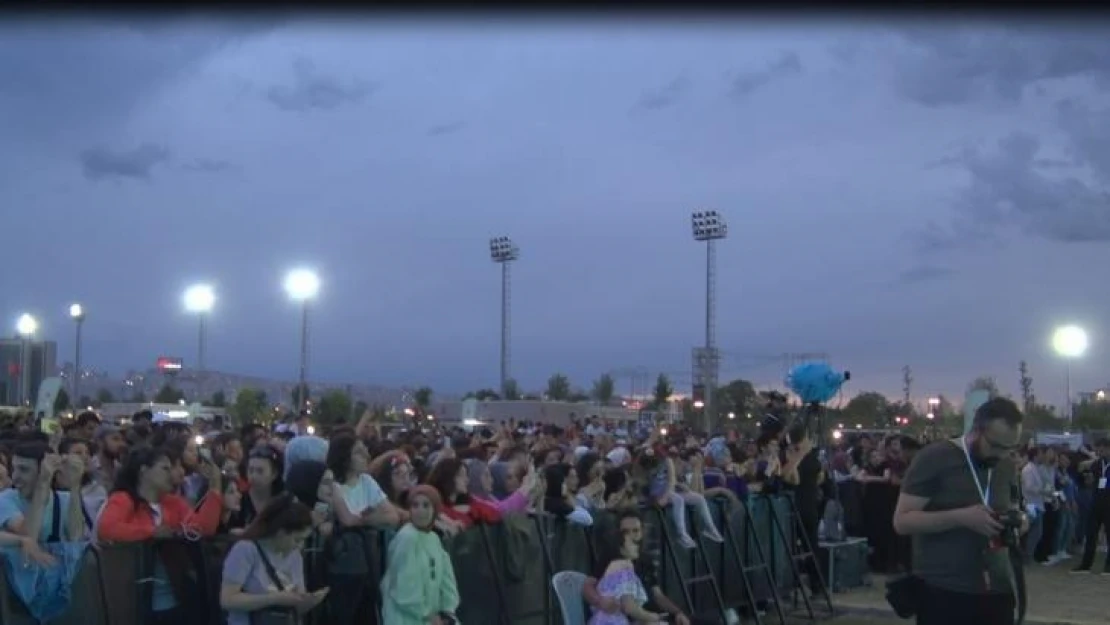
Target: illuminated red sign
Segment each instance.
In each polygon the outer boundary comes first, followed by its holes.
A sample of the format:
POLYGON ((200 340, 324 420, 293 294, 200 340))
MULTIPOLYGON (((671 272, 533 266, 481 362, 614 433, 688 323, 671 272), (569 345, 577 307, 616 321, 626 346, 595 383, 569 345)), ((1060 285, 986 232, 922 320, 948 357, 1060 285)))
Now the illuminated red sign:
POLYGON ((159 371, 170 373, 180 371, 183 366, 183 362, 181 358, 175 357, 168 357, 162 356, 157 359, 156 366, 159 371))

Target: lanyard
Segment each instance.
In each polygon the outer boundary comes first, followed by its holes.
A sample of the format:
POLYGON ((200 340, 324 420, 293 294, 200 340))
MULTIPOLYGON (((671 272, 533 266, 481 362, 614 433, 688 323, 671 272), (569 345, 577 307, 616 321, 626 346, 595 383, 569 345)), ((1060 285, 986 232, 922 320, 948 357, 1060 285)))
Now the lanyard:
POLYGON ((974 464, 971 458, 967 443, 966 437, 961 438, 961 447, 963 451, 975 485, 984 505, 990 507, 991 484, 993 473, 993 468, 989 469, 987 473, 986 488, 983 487, 974 464))

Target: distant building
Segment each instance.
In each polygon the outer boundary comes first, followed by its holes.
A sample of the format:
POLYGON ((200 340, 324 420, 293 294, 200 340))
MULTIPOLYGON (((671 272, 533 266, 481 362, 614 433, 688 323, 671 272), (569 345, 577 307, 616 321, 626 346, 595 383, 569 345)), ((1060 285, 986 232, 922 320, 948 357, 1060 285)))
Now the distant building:
POLYGON ((37 398, 38 389, 42 380, 55 374, 56 368, 56 355, 57 347, 55 341, 27 341, 17 338, 2 338, 0 342, 0 405, 14 406, 23 403, 33 404, 37 398), (21 373, 25 363, 30 376, 27 397, 21 396, 21 373))
POLYGON ((1078 403, 1089 403, 1107 401, 1110 397, 1110 392, 1104 389, 1098 389, 1093 391, 1079 392, 1077 394, 1078 403))
MULTIPOLYGON (((495 423, 512 419, 523 421, 539 422, 565 426, 571 422, 572 418, 585 419, 596 416, 606 420, 621 421, 632 421, 638 418, 638 412, 621 407, 603 407, 590 404, 523 400, 521 401, 480 401, 475 405, 474 418, 479 421, 487 423, 495 423)), ((429 411, 442 421, 449 423, 462 422, 465 418, 463 414, 463 402, 456 401, 435 402, 429 411)))

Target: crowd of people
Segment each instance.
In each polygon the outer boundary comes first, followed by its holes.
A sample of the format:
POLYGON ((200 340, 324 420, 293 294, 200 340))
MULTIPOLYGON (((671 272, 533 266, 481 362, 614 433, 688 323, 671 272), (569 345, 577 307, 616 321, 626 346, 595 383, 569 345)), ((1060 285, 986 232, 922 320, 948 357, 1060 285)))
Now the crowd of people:
MULTIPOLYGON (((665 622, 696 623, 660 586, 659 556, 645 546, 643 508, 658 507, 670 514, 680 550, 725 540, 707 501, 718 496, 735 506, 751 495, 790 492, 809 546, 817 546, 827 503, 836 501, 843 517, 825 517, 826 523, 843 523, 848 534, 868 537, 874 570, 893 572, 912 568, 911 540, 895 531, 899 490, 922 441, 900 434, 846 438, 819 453, 803 424, 787 427, 774 400, 759 431, 748 436, 732 431, 711 438, 679 427, 637 429, 592 418, 563 427, 512 421, 469 429, 430 423, 384 426, 365 416, 356 424, 339 424, 322 436, 310 434, 306 415, 274 429, 253 423, 234 430, 221 423, 156 422, 149 412, 139 412, 125 425, 104 422, 92 411, 78 415, 56 436, 45 435, 30 423, 0 431, 0 547, 20 561, 14 575, 41 576, 70 562, 61 546, 162 541, 155 564, 150 623, 157 625, 203 622, 196 579, 174 541, 223 536, 231 543, 218 574, 220 607, 228 625, 285 624, 294 615, 312 613, 315 623, 345 625, 369 623, 446 625, 455 622, 461 599, 445 541, 479 523, 494 524, 509 516, 543 512, 594 531, 598 550, 582 594, 594 625, 665 622), (372 556, 363 544, 365 527, 390 532, 385 569, 379 580, 371 578, 372 556), (307 571, 304 553, 306 541, 324 546, 324 567, 307 571)), ((1097 454, 1081 453, 1078 458, 1037 447, 1020 470, 1026 505, 1042 512, 1025 539, 1029 556, 1054 564, 1106 523, 1090 526, 1083 495, 1098 469, 1110 470, 1110 445, 1100 444, 1097 454)), ((813 592, 822 590, 814 559, 804 572, 813 592)), ((1089 537, 1081 569, 1090 569, 1094 546, 1089 537)), ((41 598, 21 597, 30 609, 43 609, 41 598)), ((58 585, 72 581, 72 570, 51 577, 58 585)))
MULTIPOLYGON (((460 600, 451 563, 441 542, 479 523, 496 523, 506 516, 543 512, 606 535, 597 538, 596 570, 583 591, 595 623, 694 622, 659 586, 659 561, 645 552, 641 511, 646 505, 666 508, 676 530, 679 549, 694 549, 701 540, 720 544, 724 539, 706 500, 717 495, 735 503, 750 493, 772 493, 814 487, 818 478, 807 460, 817 456, 806 433, 777 431, 749 440, 735 433, 709 439, 682 431, 651 428, 641 432, 594 418, 564 427, 511 421, 469 431, 456 427, 385 427, 366 416, 356 424, 335 426, 323 436, 309 435, 306 416, 273 429, 252 424, 233 430, 218 423, 158 422, 145 410, 123 425, 104 422, 92 411, 77 415, 58 435, 48 436, 29 423, 0 432, 0 516, 0 544, 21 558, 15 574, 37 575, 61 566, 59 545, 187 540, 224 536, 232 542, 219 573, 219 602, 228 624, 283 622, 281 615, 313 613, 316 623, 368 623, 379 614, 386 625, 453 623, 460 600), (360 527, 393 531, 382 579, 369 581, 370 557, 360 545, 360 527), (303 546, 308 539, 326 543, 325 570, 306 574, 303 546), (602 510, 616 520, 606 527, 594 526, 602 510)), ((196 578, 178 549, 158 549, 149 622, 159 625, 193 622, 198 615, 196 578)), ((59 585, 72 580, 72 571, 55 577, 59 585)))

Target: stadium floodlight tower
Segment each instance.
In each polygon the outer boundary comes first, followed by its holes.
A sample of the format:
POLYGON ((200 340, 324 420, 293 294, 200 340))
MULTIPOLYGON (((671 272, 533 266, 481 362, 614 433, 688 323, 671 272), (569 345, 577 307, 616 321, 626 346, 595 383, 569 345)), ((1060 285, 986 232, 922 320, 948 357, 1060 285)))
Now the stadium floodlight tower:
POLYGON ((519 250, 507 236, 498 236, 490 239, 490 253, 492 261, 501 265, 502 275, 501 302, 501 331, 500 354, 500 389, 503 399, 507 394, 510 376, 510 338, 511 316, 511 274, 510 265, 519 258, 519 250))
POLYGON ((20 404, 30 404, 31 400, 30 385, 30 366, 32 346, 30 344, 39 328, 38 322, 31 314, 23 313, 17 320, 16 329, 20 339, 20 363, 19 394, 20 404))
POLYGON ((296 269, 287 274, 284 285, 287 294, 291 299, 302 303, 301 344, 298 396, 299 404, 298 409, 304 411, 308 409, 307 372, 309 349, 309 331, 308 318, 309 302, 317 296, 320 286, 318 275, 309 269, 296 269))
POLYGON ((694 383, 703 385, 704 405, 703 413, 706 435, 710 434, 716 413, 715 392, 718 383, 719 355, 717 351, 715 338, 716 312, 716 264, 715 241, 727 238, 728 230, 724 217, 714 210, 692 212, 691 220, 693 239, 706 244, 706 295, 705 338, 704 347, 700 350, 695 350, 694 367, 694 383))
POLYGON ((215 294, 213 288, 206 284, 198 284, 190 287, 184 292, 184 304, 186 311, 197 315, 198 321, 198 344, 197 371, 204 371, 206 364, 206 326, 207 318, 214 306, 215 300, 215 294))
POLYGON ((1082 327, 1075 325, 1066 325, 1057 328, 1054 332, 1052 339, 1053 348, 1057 355, 1063 358, 1065 362, 1065 412, 1069 425, 1073 419, 1073 406, 1071 388, 1071 361, 1082 357, 1088 349, 1089 344, 1088 335, 1082 327))
POLYGON ((78 303, 74 303, 69 308, 69 313, 71 318, 75 323, 76 328, 74 373, 70 399, 72 405, 76 406, 79 397, 81 373, 82 341, 82 328, 86 313, 82 305, 78 303))

